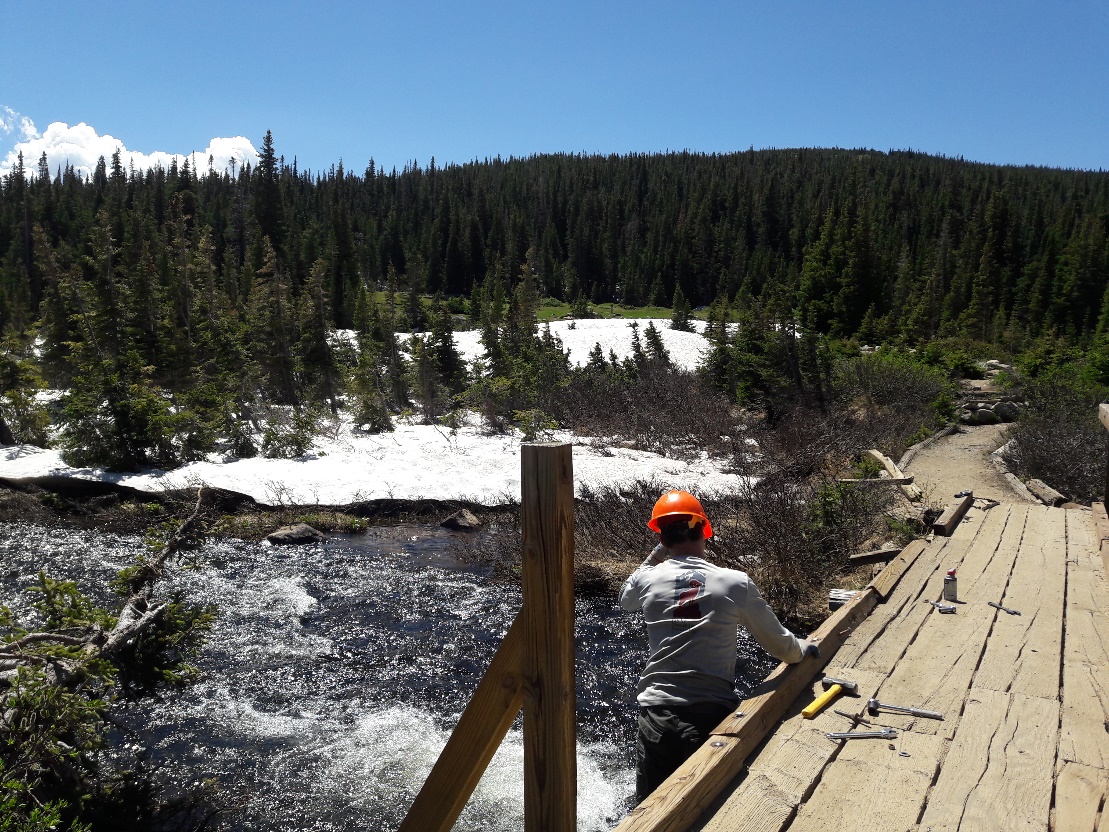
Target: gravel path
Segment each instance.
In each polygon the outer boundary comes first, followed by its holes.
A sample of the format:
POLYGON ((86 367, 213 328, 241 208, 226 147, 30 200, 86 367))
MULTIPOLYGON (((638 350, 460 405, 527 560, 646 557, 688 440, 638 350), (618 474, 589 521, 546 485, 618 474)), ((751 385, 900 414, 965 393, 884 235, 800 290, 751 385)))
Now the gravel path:
POLYGON ((957 432, 936 441, 919 451, 906 467, 906 473, 914 474, 916 484, 924 490, 926 501, 931 504, 948 505, 956 493, 966 490, 973 491, 976 498, 984 497, 1003 502, 1022 501, 998 473, 988 458, 990 454, 1004 443, 1009 424, 982 426, 961 426, 957 432))

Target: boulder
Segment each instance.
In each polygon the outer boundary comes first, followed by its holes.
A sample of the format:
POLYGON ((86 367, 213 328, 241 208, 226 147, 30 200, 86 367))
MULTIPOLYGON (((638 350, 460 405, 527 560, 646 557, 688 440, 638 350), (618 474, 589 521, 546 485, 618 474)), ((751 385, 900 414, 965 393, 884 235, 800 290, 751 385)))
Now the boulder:
POLYGON ((975 424, 982 425, 991 425, 1000 423, 1002 421, 998 415, 991 409, 981 409, 974 414, 975 424))
POLYGON ((449 529, 460 531, 476 531, 482 527, 482 523, 473 513, 466 509, 461 509, 442 521, 440 525, 449 529))
POLYGON ((325 534, 304 523, 299 523, 294 525, 282 527, 267 536, 266 540, 275 545, 291 545, 322 542, 328 540, 325 534))
POLYGON ((1011 422, 1016 421, 1019 417, 1020 409, 1015 403, 1008 401, 1003 401, 994 406, 994 413, 1004 422, 1011 422))

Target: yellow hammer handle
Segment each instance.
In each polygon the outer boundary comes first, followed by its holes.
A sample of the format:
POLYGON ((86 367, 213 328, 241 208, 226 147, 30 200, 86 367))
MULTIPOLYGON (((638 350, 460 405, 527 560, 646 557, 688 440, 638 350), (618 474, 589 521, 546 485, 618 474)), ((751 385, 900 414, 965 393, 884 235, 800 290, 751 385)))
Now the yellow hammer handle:
POLYGON ((841 692, 842 686, 838 684, 834 684, 802 711, 803 718, 808 719, 812 719, 817 714, 833 699, 841 692))

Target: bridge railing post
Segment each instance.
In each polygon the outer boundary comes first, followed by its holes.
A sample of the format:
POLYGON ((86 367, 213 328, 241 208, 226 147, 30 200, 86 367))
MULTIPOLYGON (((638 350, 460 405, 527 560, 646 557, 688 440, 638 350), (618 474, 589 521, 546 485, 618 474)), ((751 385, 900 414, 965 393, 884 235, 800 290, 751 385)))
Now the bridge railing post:
POLYGON ((521 543, 523 606, 397 832, 447 832, 454 824, 522 705, 524 710, 524 786, 525 832, 573 832, 576 828, 576 729, 574 669, 573 535, 574 527, 572 446, 568 444, 523 445, 521 460, 521 543))
MULTIPOLYGON (((1103 426, 1109 431, 1109 404, 1102 402, 1099 406, 1099 418, 1103 426)), ((1106 469, 1105 487, 1103 493, 1103 501, 1109 506, 1109 442, 1107 442, 1107 452, 1106 456, 1107 460, 1106 469)))

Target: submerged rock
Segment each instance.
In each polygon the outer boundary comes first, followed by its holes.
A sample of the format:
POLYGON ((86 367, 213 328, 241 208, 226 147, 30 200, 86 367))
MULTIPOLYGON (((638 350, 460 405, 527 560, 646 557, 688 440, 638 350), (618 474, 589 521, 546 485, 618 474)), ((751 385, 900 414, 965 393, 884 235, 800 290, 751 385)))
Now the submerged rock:
POLYGON ((326 535, 314 528, 304 523, 299 523, 294 525, 282 527, 267 536, 266 540, 275 545, 292 545, 327 541, 326 535))
POLYGON ((482 527, 482 523, 473 513, 466 509, 461 509, 442 521, 439 525, 453 530, 464 531, 476 531, 482 527))

